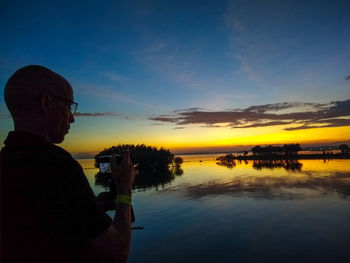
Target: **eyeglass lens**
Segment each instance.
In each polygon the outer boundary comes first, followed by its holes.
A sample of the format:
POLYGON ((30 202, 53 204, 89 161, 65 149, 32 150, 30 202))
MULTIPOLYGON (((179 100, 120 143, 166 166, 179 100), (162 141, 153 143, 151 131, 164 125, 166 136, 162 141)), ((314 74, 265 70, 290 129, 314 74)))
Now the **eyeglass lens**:
POLYGON ((70 105, 70 110, 73 115, 76 111, 77 109, 77 104, 76 103, 72 103, 74 104, 70 105))

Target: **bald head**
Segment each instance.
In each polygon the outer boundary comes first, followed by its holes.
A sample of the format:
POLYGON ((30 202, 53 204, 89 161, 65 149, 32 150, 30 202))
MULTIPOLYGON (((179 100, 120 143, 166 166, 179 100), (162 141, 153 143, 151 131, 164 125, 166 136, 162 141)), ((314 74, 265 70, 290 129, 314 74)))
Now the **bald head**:
POLYGON ((41 95, 46 93, 60 96, 70 88, 71 88, 70 84, 61 76, 45 67, 36 65, 30 65, 21 68, 12 75, 7 82, 5 87, 4 96, 6 104, 13 118, 19 117, 25 115, 38 111, 38 99, 41 95))
POLYGON ((4 94, 5 101, 8 108, 14 121, 15 126, 15 130, 28 131, 37 134, 54 143, 62 142, 66 133, 68 133, 70 123, 74 122, 73 116, 70 112, 70 107, 73 103, 73 91, 71 85, 63 77, 47 68, 42 66, 34 65, 30 65, 19 69, 10 77, 6 84, 4 94))

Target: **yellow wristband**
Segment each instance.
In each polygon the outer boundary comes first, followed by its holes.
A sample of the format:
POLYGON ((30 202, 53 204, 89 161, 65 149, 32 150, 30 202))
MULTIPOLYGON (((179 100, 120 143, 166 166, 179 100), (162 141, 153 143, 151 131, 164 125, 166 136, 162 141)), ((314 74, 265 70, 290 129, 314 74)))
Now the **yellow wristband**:
POLYGON ((117 195, 117 197, 116 202, 119 203, 123 203, 128 205, 131 206, 131 202, 132 200, 130 196, 126 195, 117 195))

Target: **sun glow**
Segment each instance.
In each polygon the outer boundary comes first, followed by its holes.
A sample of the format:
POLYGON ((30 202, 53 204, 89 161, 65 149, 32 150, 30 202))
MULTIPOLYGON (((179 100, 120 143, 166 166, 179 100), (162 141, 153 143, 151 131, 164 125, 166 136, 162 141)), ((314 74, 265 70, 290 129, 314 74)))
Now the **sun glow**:
POLYGON ((182 150, 187 151, 204 151, 216 148, 220 152, 220 148, 231 147, 270 144, 281 144, 290 143, 311 144, 326 143, 349 140, 350 138, 350 127, 322 128, 288 131, 283 130, 281 126, 258 128, 239 129, 191 127, 179 130, 174 130, 173 127, 163 126, 156 130, 147 127, 132 127, 115 132, 115 130, 110 131, 103 134, 86 131, 80 133, 78 129, 74 130, 66 139, 62 146, 72 152, 97 152, 114 145, 121 144, 144 144, 153 146, 167 148, 178 152, 182 150))

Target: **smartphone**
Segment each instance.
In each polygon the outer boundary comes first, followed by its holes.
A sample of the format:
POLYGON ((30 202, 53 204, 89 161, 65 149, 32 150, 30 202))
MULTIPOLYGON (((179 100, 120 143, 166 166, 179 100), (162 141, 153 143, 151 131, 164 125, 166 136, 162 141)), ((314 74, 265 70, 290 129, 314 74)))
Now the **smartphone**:
MULTIPOLYGON (((99 156, 96 161, 97 161, 100 172, 101 173, 112 173, 111 167, 112 155, 102 155, 104 156, 99 156)), ((118 164, 120 164, 122 162, 123 156, 119 154, 115 154, 116 158, 117 165, 118 164)))

